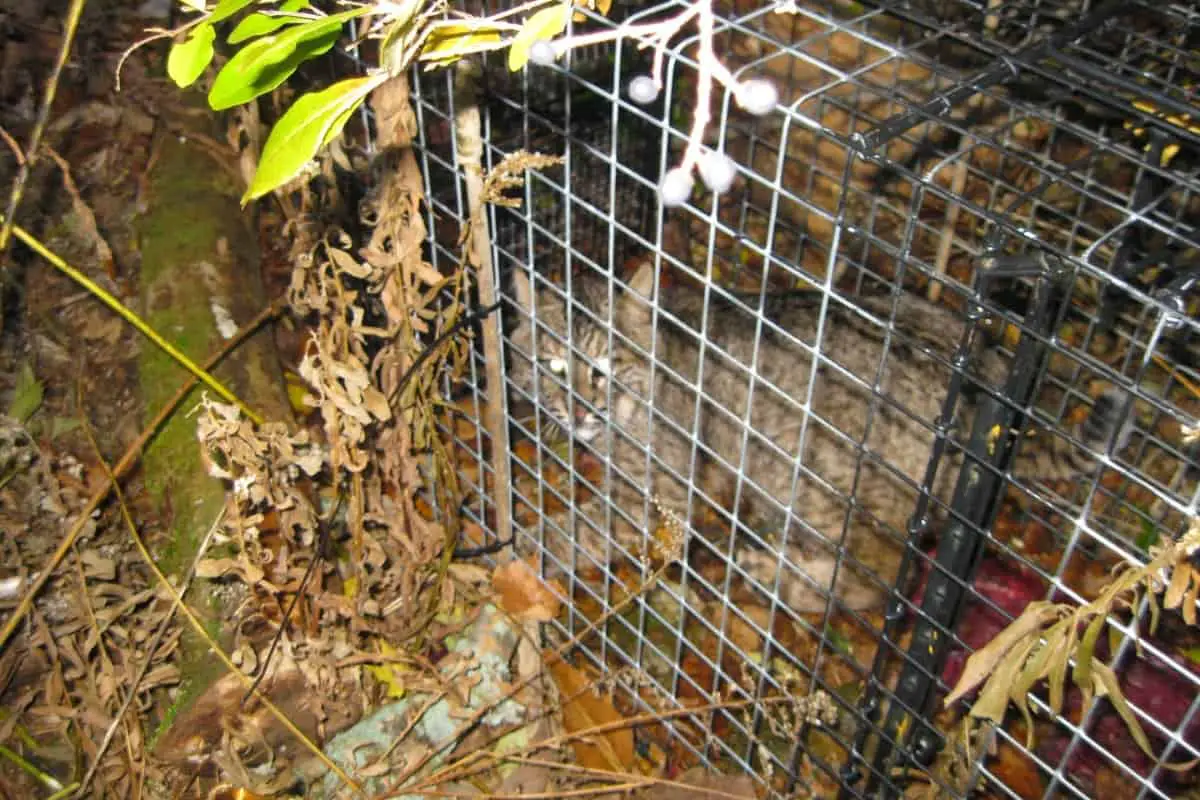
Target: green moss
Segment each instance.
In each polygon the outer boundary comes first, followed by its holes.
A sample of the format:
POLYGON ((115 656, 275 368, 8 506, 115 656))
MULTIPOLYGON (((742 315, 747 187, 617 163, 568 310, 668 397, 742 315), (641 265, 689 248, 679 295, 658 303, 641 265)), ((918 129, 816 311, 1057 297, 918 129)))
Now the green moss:
MULTIPOLYGON (((213 183, 220 172, 193 149, 173 138, 165 143, 152 175, 150 211, 139 220, 138 231, 142 259, 143 313, 147 322, 192 359, 204 359, 218 341, 210 307, 195 300, 206 295, 201 264, 215 260, 219 241, 232 239, 228 219, 238 220, 237 204, 222 181, 213 183)), ((196 471, 201 465, 195 433, 195 420, 187 415, 201 397, 200 389, 195 389, 162 430, 146 454, 146 482, 156 500, 170 500, 177 534, 212 522, 223 498, 222 488, 216 480, 197 480, 196 471)), ((189 373, 158 348, 146 347, 140 367, 141 388, 149 413, 153 413, 171 398, 189 373)), ((176 543, 166 569, 177 572, 195 549, 196 542, 176 543)))
MULTIPOLYGON (((244 247, 247 239, 237 203, 224 176, 207 157, 174 138, 166 142, 151 176, 149 211, 137 223, 141 256, 142 314, 148 323, 194 361, 203 361, 219 344, 205 282, 213 279, 221 240, 232 248, 244 247)), ((224 486, 205 472, 200 453, 193 410, 203 394, 197 386, 167 421, 148 447, 143 459, 144 481, 149 494, 170 521, 170 534, 155 556, 166 574, 179 577, 191 563, 202 539, 224 505, 224 486)), ((149 421, 175 394, 190 374, 159 348, 145 346, 139 364, 139 382, 149 421)), ((181 667, 185 688, 158 733, 222 672, 219 662, 209 656, 207 644, 192 631, 185 631, 181 667)), ((204 619, 214 637, 220 637, 220 610, 211 591, 193 589, 188 602, 204 619)))

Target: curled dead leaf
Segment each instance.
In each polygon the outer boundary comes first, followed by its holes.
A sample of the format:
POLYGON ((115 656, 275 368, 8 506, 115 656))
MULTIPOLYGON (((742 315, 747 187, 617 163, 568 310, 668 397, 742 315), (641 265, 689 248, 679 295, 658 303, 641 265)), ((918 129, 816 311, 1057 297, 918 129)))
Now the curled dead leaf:
POLYGON ((230 574, 237 574, 246 584, 253 585, 263 580, 265 573, 261 568, 245 559, 224 558, 204 559, 197 564, 195 573, 198 577, 207 579, 220 577, 230 574))
POLYGON ((493 575, 492 584, 500 606, 519 621, 549 622, 556 617, 561 606, 560 598, 566 592, 556 580, 548 584, 542 582, 531 565, 526 561, 515 559, 497 567, 493 575))
POLYGON ((997 667, 1013 649, 1033 634, 1040 632, 1047 624, 1062 614, 1062 610, 1041 600, 1029 605, 1021 615, 991 641, 970 656, 956 686, 945 699, 945 706, 949 706, 969 693, 995 673, 997 667))
MULTIPOLYGON (((584 734, 588 731, 620 722, 623 718, 608 699, 597 695, 586 675, 569 664, 551 651, 543 656, 561 696, 564 727, 569 734, 584 734)), ((631 773, 637 769, 632 730, 627 727, 619 727, 571 739, 571 743, 579 764, 592 769, 631 773)))

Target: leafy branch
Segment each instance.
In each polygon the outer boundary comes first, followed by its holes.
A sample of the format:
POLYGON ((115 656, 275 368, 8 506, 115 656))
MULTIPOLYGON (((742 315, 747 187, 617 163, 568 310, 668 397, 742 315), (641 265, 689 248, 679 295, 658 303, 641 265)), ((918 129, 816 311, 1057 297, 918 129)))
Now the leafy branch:
MULTIPOLYGON (((1200 520, 1193 520, 1188 532, 1171 544, 1150 547, 1151 560, 1143 566, 1124 565, 1095 600, 1081 606, 1041 601, 1031 603, 1019 617, 989 643, 971 655, 956 686, 945 699, 947 707, 983 685, 967 716, 972 720, 1001 724, 1010 702, 1020 710, 1027 724, 1027 746, 1032 746, 1034 726, 1028 703, 1028 693, 1044 679, 1048 685, 1048 705, 1055 714, 1062 712, 1068 669, 1086 708, 1094 696, 1107 697, 1141 749, 1154 759, 1152 745, 1121 689, 1119 679, 1112 667, 1095 658, 1096 645, 1111 614, 1123 609, 1136 609, 1144 599, 1150 610, 1150 634, 1155 632, 1163 609, 1178 610, 1189 625, 1195 625, 1200 594, 1200 520)), ((1165 765, 1173 769, 1190 769, 1195 763, 1165 765)))
MULTIPOLYGON (((361 23, 366 36, 380 39, 385 62, 354 78, 300 96, 277 122, 265 143, 258 168, 242 200, 247 203, 281 187, 302 174, 318 151, 336 137, 367 96, 385 81, 420 61, 427 70, 448 66, 470 56, 508 48, 507 68, 515 72, 531 64, 547 66, 576 48, 628 40, 655 52, 651 74, 635 76, 626 87, 630 100, 642 104, 653 102, 661 92, 667 48, 691 27, 697 35, 697 76, 691 124, 681 162, 661 177, 659 197, 668 206, 682 205, 692 194, 695 172, 716 193, 728 192, 738 173, 731 158, 703 144, 710 120, 714 85, 726 88, 745 112, 761 116, 774 111, 780 98, 774 84, 764 79, 738 80, 715 53, 713 0, 694 0, 677 13, 653 22, 623 23, 612 29, 575 34, 568 25, 587 20, 580 7, 607 15, 612 0, 534 0, 488 16, 475 16, 452 9, 447 0, 378 0, 326 15, 304 0, 277 0, 273 3, 257 3, 253 0, 180 0, 185 10, 195 16, 173 31, 157 31, 143 43, 168 35, 175 39, 167 60, 167 73, 181 89, 192 85, 203 75, 215 58, 218 27, 233 25, 224 42, 239 48, 218 71, 208 92, 208 105, 217 111, 248 103, 284 84, 303 63, 331 51, 347 23, 361 23)), ((785 2, 775 9, 783 14, 791 10, 785 2)))

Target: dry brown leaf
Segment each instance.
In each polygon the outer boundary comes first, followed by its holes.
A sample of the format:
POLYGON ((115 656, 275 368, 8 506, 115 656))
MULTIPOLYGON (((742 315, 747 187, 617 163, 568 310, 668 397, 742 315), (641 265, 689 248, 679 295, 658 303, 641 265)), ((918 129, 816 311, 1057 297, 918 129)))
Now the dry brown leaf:
POLYGON ((1107 697, 1114 708, 1124 721, 1137 744, 1152 758, 1156 757, 1153 749, 1145 732, 1121 691, 1118 679, 1115 673, 1107 664, 1097 663, 1093 667, 1093 678, 1095 685, 1096 694, 1101 697, 1107 697))
POLYGON ((519 621, 549 622, 556 617, 561 606, 560 596, 565 595, 565 591, 556 580, 548 584, 542 582, 531 565, 526 561, 516 559, 497 567, 493 575, 492 586, 497 595, 500 607, 519 621))
POLYGON ((489 582, 490 576, 486 568, 480 565, 464 563, 454 563, 448 568, 448 572, 454 580, 469 586, 480 586, 489 582))
POLYGON ((103 557, 94 550, 81 550, 80 556, 86 576, 95 580, 112 581, 116 580, 117 566, 115 559, 103 557))
POLYGON ((197 565, 195 573, 200 578, 218 578, 230 574, 235 574, 248 584, 253 585, 263 580, 266 574, 260 567, 249 563, 246 559, 224 558, 217 558, 213 559, 203 559, 197 565))
MULTIPOLYGON (((1077 648, 1070 648, 1077 662, 1072 673, 1075 683, 1086 692, 1092 685, 1092 667, 1096 642, 1105 625, 1106 619, 1105 615, 1097 615, 1088 626, 1077 648)), ((1061 708, 1061 689, 1055 695, 1054 686, 1052 682, 1052 705, 1056 697, 1060 701, 1058 706, 1051 705, 1057 710, 1061 708)))
POLYGON ((248 789, 228 784, 221 784, 212 789, 205 800, 267 800, 266 796, 254 793, 248 789))
POLYGON ((547 788, 552 785, 553 773, 549 767, 538 764, 521 764, 506 775, 498 788, 497 793, 508 796, 530 794, 547 794, 547 788))
POLYGON ((987 644, 970 656, 958 682, 945 701, 945 706, 948 707, 967 694, 994 673, 996 667, 1015 646, 1033 633, 1042 629, 1046 623, 1056 618, 1060 613, 1059 609, 1042 600, 1029 604, 1022 615, 987 644))
POLYGON ((332 262, 336 265, 338 269, 356 278, 363 279, 368 278, 372 271, 370 266, 362 263, 343 250, 330 247, 326 251, 332 262))
MULTIPOLYGON (((563 718, 566 731, 570 734, 579 734, 603 725, 611 725, 623 719, 607 698, 597 696, 592 689, 591 681, 582 673, 550 651, 543 656, 563 700, 563 718)), ((635 772, 635 754, 632 730, 625 727, 571 740, 578 763, 586 768, 627 773, 635 772)))
POLYGON ((1006 742, 1001 744, 998 754, 988 763, 989 771, 1001 777, 1004 786, 1009 787, 1018 797, 1041 797, 1044 792, 1044 781, 1030 756, 1016 747, 1006 742))
POLYGON ((728 635, 731 641, 746 653, 751 654, 761 654, 763 646, 763 639, 760 633, 752 626, 736 615, 730 615, 729 622, 728 635))
POLYGON ((1172 573, 1171 580, 1164 595, 1163 602, 1164 607, 1170 609, 1177 608, 1182 602, 1185 592, 1190 585, 1191 571, 1186 563, 1176 565, 1172 573))
POLYGON ((1029 731, 1029 737, 1026 744, 1027 748, 1033 748, 1033 719, 1028 704, 1027 697, 1033 686, 1052 673, 1060 672, 1065 675, 1066 663, 1071 653, 1066 644, 1068 632, 1074 630, 1074 625, 1069 622, 1061 622, 1047 631, 1045 644, 1035 644, 1036 650, 1031 656, 1025 659, 1011 684, 1010 699, 1021 713, 1029 731))
POLYGON ((1011 688, 1021 667, 1038 642, 1031 638, 1017 642, 995 666, 994 674, 989 671, 988 678, 971 707, 970 716, 976 719, 984 719, 999 723, 1003 720, 1011 695, 1011 688))

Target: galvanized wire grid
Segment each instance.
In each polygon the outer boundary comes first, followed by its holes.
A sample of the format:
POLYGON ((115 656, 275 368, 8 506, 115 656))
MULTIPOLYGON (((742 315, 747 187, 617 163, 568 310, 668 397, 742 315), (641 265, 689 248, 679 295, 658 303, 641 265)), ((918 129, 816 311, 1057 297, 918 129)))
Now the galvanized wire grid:
MULTIPOLYGON (((1065 417, 1099 380, 1129 391, 1135 431, 1127 450, 1103 458, 1110 478, 1075 485, 1071 512, 1051 514, 1046 503, 1024 503, 1062 553, 1052 564, 1030 558, 1011 541, 986 532, 990 557, 1039 577, 1041 598, 1082 600, 1074 571, 1080 561, 1102 558, 1144 564, 1148 535, 1175 536, 1198 510, 1195 458, 1180 446, 1179 429, 1197 416, 1196 322, 1162 299, 1190 312, 1199 241, 1195 83, 1200 79, 1200 16, 1189 4, 1036 2, 1014 3, 799 4, 795 14, 778 14, 765 3, 727 2, 719 34, 734 73, 775 79, 788 112, 756 120, 719 99, 710 143, 736 156, 745 169, 734 192, 667 214, 655 203, 655 183, 681 153, 696 66, 685 47, 671 53, 664 98, 652 108, 630 104, 622 87, 645 68, 644 55, 629 47, 601 48, 510 77, 498 61, 486 70, 486 158, 491 166, 518 147, 564 155, 564 168, 529 175, 521 209, 491 209, 495 262, 506 289, 516 268, 562 294, 581 271, 599 272, 620 288, 630 260, 651 259, 658 269, 708 282, 710 294, 758 308, 758 297, 727 291, 804 286, 822 293, 879 291, 899 284, 965 308, 983 258, 1060 263, 1073 275, 1052 335, 1031 333, 1053 358, 1038 378, 1033 420, 1065 439, 1065 417)), ((686 568, 628 614, 619 615, 582 652, 598 669, 634 668, 620 673, 634 703, 716 697, 717 686, 734 687, 729 697, 757 699, 783 691, 781 676, 793 669, 838 700, 844 721, 815 748, 807 726, 784 748, 762 713, 714 713, 679 738, 702 761, 768 778, 790 775, 792 789, 815 796, 896 794, 915 773, 958 794, 930 764, 942 743, 922 721, 936 710, 942 664, 964 642, 955 624, 973 603, 1012 616, 951 569, 967 597, 956 608, 935 610, 906 596, 885 616, 838 613, 790 621, 815 645, 801 658, 770 621, 730 601, 716 617, 676 612, 702 596, 729 597, 734 583, 751 580, 732 568, 721 585, 686 568), (909 641, 914 626, 942 642, 930 662, 909 641), (881 643, 875 656, 847 646, 846 628, 881 643), (831 671, 868 688, 861 696, 827 680, 831 671), (761 650, 748 653, 734 629, 753 630, 761 650)), ((1139 717, 1160 748, 1160 759, 1138 759, 1135 747, 1114 751, 1115 730, 1101 700, 1050 723, 1032 750, 1007 727, 994 732, 1003 756, 1016 758, 1036 781, 1018 785, 1007 765, 975 755, 976 790, 1008 797, 1171 796, 1181 786, 1162 764, 1200 757, 1200 699, 1186 709, 1139 708, 1139 717)), ((564 450, 538 440, 548 420, 539 399, 508 386, 512 431, 534 457, 512 455, 514 503, 527 511, 521 545, 551 561, 579 515, 572 488, 588 481, 577 468, 574 444, 564 450)), ((435 266, 457 264, 451 222, 466 217, 465 193, 454 165, 450 79, 443 71, 418 78, 417 106, 435 266)), ((460 447, 476 456, 465 513, 486 530, 492 518, 485 436, 477 429, 460 447)), ((606 607, 624 576, 576 552, 565 573, 600 568, 601 579, 571 581, 575 601, 606 607)), ((1196 672, 1160 641, 1144 643, 1144 654, 1184 692, 1200 688, 1196 672)), ((986 305, 1018 326, 1037 283, 1028 277, 986 305)), ((1125 675, 1135 659, 1133 637, 1125 636, 1107 661, 1125 675)), ((466 408, 478 421, 487 390, 478 361, 470 382, 478 391, 466 408)), ((677 10, 681 2, 627 9, 629 19, 653 19, 677 10)), ((570 635, 587 621, 571 608, 560 633, 570 635)), ((930 569, 931 556, 914 550, 910 572, 930 569)), ((1145 630, 1145 608, 1133 623, 1115 622, 1120 631, 1145 630)), ((597 527, 631 511, 609 505, 597 527)), ((692 484, 693 502, 719 504, 692 484)), ((1046 488, 1018 487, 1019 493, 1046 498, 1046 488)), ((669 469, 650 451, 646 468, 669 469)), ((795 480, 813 478, 798 462, 795 480)), ((508 327, 521 311, 509 304, 508 327)))

